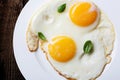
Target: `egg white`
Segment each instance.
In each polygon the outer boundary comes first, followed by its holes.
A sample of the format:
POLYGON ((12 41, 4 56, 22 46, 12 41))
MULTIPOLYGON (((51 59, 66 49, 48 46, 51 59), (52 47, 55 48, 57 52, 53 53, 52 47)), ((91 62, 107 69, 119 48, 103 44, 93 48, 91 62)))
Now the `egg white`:
POLYGON ((108 61, 107 59, 107 55, 110 54, 113 48, 114 36, 115 36, 113 26, 112 24, 104 14, 104 13, 98 11, 99 14, 98 17, 94 23, 88 27, 84 28, 76 26, 78 25, 73 24, 69 17, 69 10, 72 5, 77 2, 82 0, 54 0, 40 8, 38 12, 34 15, 31 21, 31 31, 35 34, 37 35, 38 32, 42 32, 45 36, 47 38, 48 42, 41 45, 41 46, 46 53, 46 55, 49 61, 54 68, 63 75, 65 75, 66 78, 71 78, 79 80, 88 80, 94 78, 95 78, 100 75, 108 61), (57 36, 67 36, 73 39, 76 44, 77 49, 75 57, 71 60, 67 62, 63 63, 58 62, 52 59, 50 55, 49 56, 48 45, 52 39, 53 38, 57 36), (94 46, 94 52, 90 55, 84 55, 81 59, 80 57, 83 53, 83 46, 85 42, 85 41, 90 40, 93 42, 94 46), (63 14, 62 12, 61 14, 57 12, 57 7, 65 2, 67 4, 66 9, 63 14))

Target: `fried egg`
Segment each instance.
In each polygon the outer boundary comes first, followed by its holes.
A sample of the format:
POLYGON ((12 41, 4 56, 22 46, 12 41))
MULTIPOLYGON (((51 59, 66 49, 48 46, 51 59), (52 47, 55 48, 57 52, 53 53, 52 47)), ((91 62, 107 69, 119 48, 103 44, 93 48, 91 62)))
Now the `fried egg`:
MULTIPOLYGON (((96 78, 101 74, 104 69, 105 65, 110 62, 110 55, 113 49, 114 42, 115 36, 114 29, 112 24, 103 12, 92 2, 88 0, 52 0, 41 7, 34 15, 31 19, 29 27, 29 29, 33 34, 37 36, 39 32, 40 32, 45 35, 46 41, 44 41, 40 40, 40 44, 39 45, 40 47, 46 55, 46 60, 48 60, 51 65, 59 74, 68 79, 83 80, 92 80, 96 78), (86 41, 88 41, 88 40, 92 41, 94 48, 93 52, 90 54, 85 54, 83 55, 84 52, 83 47, 86 41), (58 12, 58 7, 59 7, 64 4, 65 4, 65 8, 63 12, 61 13, 58 12)), ((27 37, 27 42, 31 42, 30 41, 32 37, 31 35, 28 39, 27 37)), ((33 40, 28 46, 35 42, 35 40, 33 40)))

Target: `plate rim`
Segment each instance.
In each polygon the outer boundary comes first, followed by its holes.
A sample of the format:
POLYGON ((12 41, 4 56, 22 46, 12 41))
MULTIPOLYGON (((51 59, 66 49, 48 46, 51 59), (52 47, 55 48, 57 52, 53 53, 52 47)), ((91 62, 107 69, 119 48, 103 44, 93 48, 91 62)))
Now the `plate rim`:
MULTIPOLYGON (((16 53, 15 46, 16 46, 15 43, 15 38, 16 34, 15 33, 17 28, 15 27, 17 26, 21 16, 24 12, 26 8, 27 7, 29 7, 27 6, 33 2, 31 1, 35 2, 33 0, 29 1, 28 1, 22 10, 19 16, 18 17, 17 22, 16 22, 13 34, 13 48, 15 60, 20 71, 24 77, 26 79, 33 80, 28 78, 30 77, 26 77, 26 73, 25 75, 21 67, 20 66, 18 59, 16 56, 15 51, 16 53)), ((43 76, 41 77, 46 80, 47 79, 48 80, 50 76, 47 78, 43 76)), ((118 36, 116 31, 116 38, 118 36)), ((32 55, 29 57, 33 56, 34 58, 34 55, 32 55)), ((120 39, 120 37, 117 38, 120 39)), ((42 1, 44 0, 40 0, 42 1)), ((47 1, 48 0, 46 0, 46 1, 47 1)), ((35 11, 36 11, 36 10, 35 9, 35 11)), ((31 54, 31 53, 30 52, 30 54, 31 54)), ((36 64, 37 64, 37 63, 36 62, 36 64)), ((44 73, 44 72, 43 71, 43 73, 44 73)), ((36 78, 36 80, 37 80, 37 79, 36 78)))

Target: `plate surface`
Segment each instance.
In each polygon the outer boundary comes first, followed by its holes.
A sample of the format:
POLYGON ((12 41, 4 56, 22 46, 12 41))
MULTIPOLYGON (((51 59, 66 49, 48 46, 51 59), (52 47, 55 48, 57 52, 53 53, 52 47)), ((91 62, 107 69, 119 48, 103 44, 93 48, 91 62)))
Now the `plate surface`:
MULTIPOLYGON (((57 74, 53 69, 45 58, 45 55, 41 53, 43 52, 41 50, 40 52, 40 48, 37 52, 33 53, 30 53, 27 47, 26 42, 26 32, 28 24, 29 21, 32 15, 36 10, 40 8, 40 6, 48 0, 30 0, 26 5, 21 12, 21 14, 19 16, 15 27, 13 41, 14 53, 16 61, 21 72, 25 78, 27 80, 51 80, 49 79, 56 80, 67 80, 57 74)), ((120 72, 119 67, 120 69, 120 43, 117 41, 120 40, 120 9, 119 11, 120 5, 120 1, 118 0, 93 0, 101 9, 102 10, 107 14, 109 18, 112 22, 113 23, 115 28, 116 36, 115 44, 113 52, 111 56, 112 56, 112 62, 108 65, 106 67, 103 73, 97 80, 120 80, 120 75, 119 77, 120 72)))

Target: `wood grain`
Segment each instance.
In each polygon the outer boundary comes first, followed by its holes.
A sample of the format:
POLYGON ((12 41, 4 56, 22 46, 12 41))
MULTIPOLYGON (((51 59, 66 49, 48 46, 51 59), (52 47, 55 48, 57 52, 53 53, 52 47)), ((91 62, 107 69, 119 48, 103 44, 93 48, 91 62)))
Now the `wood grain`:
POLYGON ((15 25, 17 18, 20 13, 20 12, 28 0, 0 0, 0 80, 25 80, 24 78, 20 72, 18 68, 14 57, 13 48, 13 33, 15 25))

